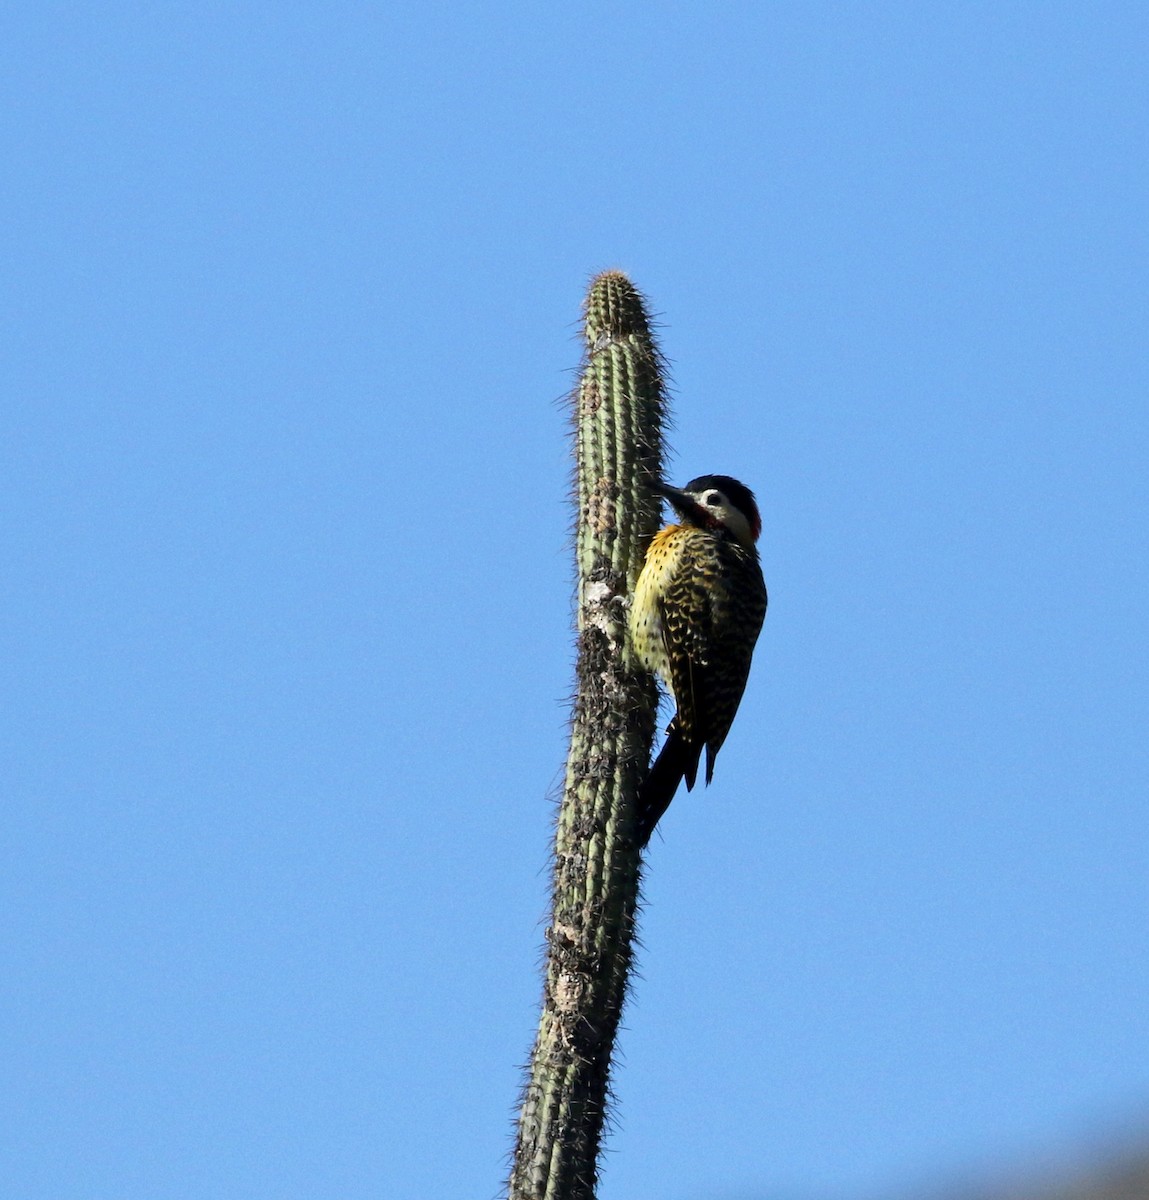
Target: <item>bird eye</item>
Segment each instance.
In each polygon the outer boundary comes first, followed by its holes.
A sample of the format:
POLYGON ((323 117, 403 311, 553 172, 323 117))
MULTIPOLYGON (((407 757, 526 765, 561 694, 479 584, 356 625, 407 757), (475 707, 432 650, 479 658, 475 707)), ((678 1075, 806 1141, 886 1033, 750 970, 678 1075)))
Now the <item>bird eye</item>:
POLYGON ((723 497, 721 493, 713 490, 706 498, 706 504, 717 506, 723 504, 723 497))

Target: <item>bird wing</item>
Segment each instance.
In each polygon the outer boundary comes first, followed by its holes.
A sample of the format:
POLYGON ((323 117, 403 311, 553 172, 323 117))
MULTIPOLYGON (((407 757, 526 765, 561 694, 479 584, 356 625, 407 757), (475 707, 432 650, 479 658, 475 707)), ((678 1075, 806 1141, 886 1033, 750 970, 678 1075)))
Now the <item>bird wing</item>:
POLYGON ((661 623, 672 689, 677 709, 677 726, 687 743, 704 740, 699 722, 706 723, 708 669, 712 654, 713 626, 710 598, 704 585, 696 578, 685 573, 668 588, 661 602, 661 623))
POLYGON ((682 573, 668 589, 661 615, 663 635, 677 709, 676 721, 684 740, 697 751, 707 747, 707 783, 713 772, 714 758, 727 736, 747 682, 754 644, 766 610, 766 593, 756 559, 723 543, 714 543, 715 560, 710 571, 682 573))

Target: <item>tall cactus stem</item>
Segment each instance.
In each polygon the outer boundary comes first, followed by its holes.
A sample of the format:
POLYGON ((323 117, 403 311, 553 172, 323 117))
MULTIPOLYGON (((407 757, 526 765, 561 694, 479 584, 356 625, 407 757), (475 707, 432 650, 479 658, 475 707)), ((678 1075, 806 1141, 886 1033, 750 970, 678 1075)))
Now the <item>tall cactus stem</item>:
POLYGON ((661 477, 666 402, 662 359, 654 342, 643 298, 625 275, 609 271, 593 279, 585 304, 585 356, 579 384, 574 394, 577 518, 576 532, 578 661, 570 748, 556 833, 551 922, 546 932, 546 967, 542 1011, 523 1098, 509 1190, 510 1200, 593 1200, 609 1091, 609 1070, 628 980, 638 905, 641 861, 634 835, 634 799, 650 758, 658 699, 652 678, 630 663, 626 648, 627 606, 661 511, 650 481, 661 477))

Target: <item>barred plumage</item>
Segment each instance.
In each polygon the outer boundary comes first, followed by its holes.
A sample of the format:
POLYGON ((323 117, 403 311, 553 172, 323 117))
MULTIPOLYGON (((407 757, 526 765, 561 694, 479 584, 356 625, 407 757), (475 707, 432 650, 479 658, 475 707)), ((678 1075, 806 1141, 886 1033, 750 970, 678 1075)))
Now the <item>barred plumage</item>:
POLYGON ((755 545, 761 523, 752 492, 729 476, 709 475, 695 479, 681 490, 658 486, 684 522, 666 526, 652 541, 635 589, 630 616, 631 646, 638 662, 661 677, 673 697, 677 711, 667 730, 667 739, 639 793, 638 838, 643 846, 670 803, 681 779, 685 778, 688 791, 694 786, 703 747, 706 751, 706 784, 712 780, 715 758, 730 729, 747 682, 753 651, 767 608, 767 594, 755 545))

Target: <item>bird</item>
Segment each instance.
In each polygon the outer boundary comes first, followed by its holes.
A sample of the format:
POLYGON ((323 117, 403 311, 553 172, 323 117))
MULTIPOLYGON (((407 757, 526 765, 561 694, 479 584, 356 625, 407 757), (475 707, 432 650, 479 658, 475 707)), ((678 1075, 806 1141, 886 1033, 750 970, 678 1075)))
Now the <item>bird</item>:
POLYGON ((671 504, 680 522, 667 525, 652 538, 634 589, 628 623, 630 650, 641 667, 661 678, 677 709, 667 728, 663 747, 638 790, 635 835, 639 849, 645 846, 684 778, 688 792, 695 785, 703 749, 706 753, 705 784, 712 780, 716 755, 726 739, 747 684, 753 653, 766 613, 768 598, 757 549, 762 520, 751 489, 728 475, 701 475, 679 489, 656 480, 652 489, 671 504))

